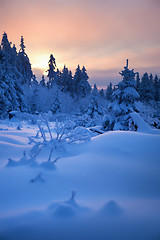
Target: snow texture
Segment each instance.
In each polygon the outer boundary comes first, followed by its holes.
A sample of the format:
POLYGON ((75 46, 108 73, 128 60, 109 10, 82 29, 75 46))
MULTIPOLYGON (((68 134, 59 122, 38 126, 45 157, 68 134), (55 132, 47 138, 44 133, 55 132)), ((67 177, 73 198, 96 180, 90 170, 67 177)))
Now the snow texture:
MULTIPOLYGON (((55 149, 53 152, 53 159, 59 158, 55 163, 55 167, 54 171, 50 171, 46 168, 41 168, 33 167, 27 164, 30 157, 30 151, 35 143, 28 144, 28 138, 36 136, 39 129, 36 124, 32 125, 25 122, 21 122, 21 131, 17 130, 18 123, 15 121, 1 121, 0 132, 0 197, 0 239, 13 240, 26 239, 58 239, 88 239, 116 239, 158 239, 160 235, 160 177, 159 173, 160 169, 160 160, 159 162, 160 151, 159 147, 160 141, 160 135, 158 130, 153 130, 148 127, 137 114, 131 112, 131 120, 138 126, 139 132, 110 131, 94 137, 89 141, 85 142, 78 142, 75 144, 65 144, 63 149, 55 149), (12 167, 3 167, 8 163, 8 158, 13 159, 19 165, 12 167), (71 197, 67 200, 68 196, 70 191, 72 191, 71 197)), ((48 163, 48 146, 37 155, 36 160, 39 165, 48 163)), ((49 123, 52 132, 54 128, 52 123, 49 123)), ((49 133, 46 133, 46 139, 50 139, 49 133)), ((10 160, 10 165, 14 162, 10 160)))

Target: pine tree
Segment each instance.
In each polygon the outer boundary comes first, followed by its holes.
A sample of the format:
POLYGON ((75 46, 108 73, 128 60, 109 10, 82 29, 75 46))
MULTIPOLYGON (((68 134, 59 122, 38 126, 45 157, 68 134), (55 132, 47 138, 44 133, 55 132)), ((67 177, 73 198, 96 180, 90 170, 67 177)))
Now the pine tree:
POLYGON ((73 97, 74 93, 74 89, 73 80, 72 72, 70 71, 69 70, 68 77, 69 91, 71 97, 73 97))
POLYGON ((160 86, 159 82, 158 77, 159 76, 155 75, 153 86, 154 86, 154 99, 155 101, 159 101, 160 99, 160 86))
POLYGON ((37 76, 33 75, 33 79, 31 83, 31 88, 32 94, 30 106, 31 107, 30 110, 31 108, 31 113, 34 114, 39 111, 39 99, 38 94, 39 90, 38 85, 39 87, 38 82, 36 79, 36 77, 37 76))
POLYGON ((30 61, 26 53, 25 52, 25 48, 26 48, 24 44, 24 40, 23 36, 21 36, 20 51, 19 49, 17 64, 18 71, 21 73, 22 77, 21 83, 24 85, 25 84, 30 85, 33 74, 32 71, 30 61))
POLYGON ((151 79, 151 75, 150 74, 150 78, 149 78, 147 73, 145 73, 142 78, 141 82, 140 95, 142 101, 144 101, 148 102, 153 99, 153 84, 151 79))
POLYGON ((113 91, 112 87, 112 83, 110 81, 110 83, 107 87, 106 94, 106 98, 107 100, 111 100, 111 98, 113 91))
POLYGON ((3 53, 1 49, 1 46, 0 49, 0 117, 2 117, 6 116, 7 113, 10 108, 11 105, 7 98, 6 93, 8 89, 8 88, 4 81, 3 82, 4 76, 4 71, 2 67, 3 65, 4 57, 3 53))
POLYGON ((42 75, 42 78, 40 82, 40 86, 42 87, 46 87, 44 75, 42 75))
POLYGON ((104 89, 102 88, 99 93, 101 98, 104 99, 105 98, 104 89))
POLYGON ((81 80, 81 70, 79 64, 78 66, 75 73, 73 81, 74 81, 73 84, 74 94, 78 99, 79 93, 79 88, 78 87, 81 80))
POLYGON ((62 91, 64 92, 68 92, 69 90, 69 77, 68 68, 66 68, 65 64, 61 74, 61 79, 62 91))
POLYGON ((140 80, 139 73, 137 73, 136 80, 136 90, 139 94, 140 92, 140 80))
POLYGON ((136 73, 134 73, 134 69, 130 70, 129 71, 128 64, 128 60, 127 58, 127 63, 123 71, 119 73, 123 78, 123 80, 117 85, 118 89, 113 92, 112 95, 112 102, 109 106, 108 111, 109 113, 104 119, 103 125, 104 129, 109 130, 129 130, 129 125, 130 113, 134 111, 135 107, 134 102, 138 100, 139 99, 139 95, 137 91, 135 89, 136 84, 135 77, 136 73))
POLYGON ((91 91, 91 87, 89 83, 88 82, 89 77, 88 76, 85 68, 84 65, 81 71, 81 78, 78 84, 78 94, 80 98, 83 98, 89 95, 90 95, 91 91))
POLYGON ((51 108, 51 110, 52 114, 56 114, 61 112, 61 103, 60 103, 58 91, 56 91, 54 97, 54 102, 51 108))
POLYGON ((25 47, 26 48, 24 44, 24 39, 22 35, 21 37, 20 50, 20 52, 24 55, 26 55, 25 51, 25 47))
POLYGON ((98 85, 94 84, 94 87, 92 91, 92 97, 93 95, 96 99, 99 95, 99 93, 97 87, 97 86, 98 85))
POLYGON ((93 95, 92 94, 90 101, 89 108, 88 106, 87 114, 92 118, 99 117, 97 116, 103 115, 103 111, 101 107, 98 103, 98 101, 97 97, 96 97, 93 95))
POLYGON ((1 62, 1 89, 3 89, 4 95, 7 99, 8 105, 8 111, 13 110, 17 110, 19 107, 19 105, 17 93, 15 87, 15 81, 17 80, 16 69, 16 65, 15 67, 16 61, 16 51, 15 47, 11 48, 11 45, 8 40, 7 34, 4 32, 2 39, 1 47, 1 51, 2 51, 1 55, 3 55, 3 59, 1 62), (2 73, 3 71, 3 75, 2 73))
POLYGON ((56 74, 55 70, 56 66, 55 57, 54 59, 53 54, 51 54, 50 57, 48 64, 49 65, 49 69, 47 70, 48 74, 47 76, 49 79, 49 81, 47 85, 48 85, 48 88, 51 88, 53 86, 54 82, 54 81, 56 74))
POLYGON ((118 88, 118 90, 117 90, 113 93, 113 97, 111 98, 118 100, 119 104, 123 103, 121 102, 131 103, 135 103, 133 102, 137 99, 139 99, 139 95, 137 91, 135 90, 136 84, 135 77, 136 73, 134 73, 134 69, 130 70, 129 71, 128 64, 128 58, 127 61, 126 67, 124 67, 124 70, 119 73, 123 78, 123 80, 119 83, 117 84, 118 88))
POLYGON ((3 50, 4 57, 7 62, 11 64, 12 61, 11 56, 12 51, 11 48, 11 44, 8 40, 8 37, 6 33, 4 32, 2 39, 1 46, 2 52, 3 50))
POLYGON ((31 87, 35 88, 39 86, 37 85, 39 85, 37 80, 36 79, 36 75, 34 74, 32 78, 31 85, 31 87))

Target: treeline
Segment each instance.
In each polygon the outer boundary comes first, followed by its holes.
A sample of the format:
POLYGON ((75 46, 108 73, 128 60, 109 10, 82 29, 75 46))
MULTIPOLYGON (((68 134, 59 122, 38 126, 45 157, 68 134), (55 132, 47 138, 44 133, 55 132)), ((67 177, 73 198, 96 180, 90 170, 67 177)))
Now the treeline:
MULTIPOLYGON (((51 54, 48 64, 47 75, 47 80, 43 74, 41 81, 38 82, 32 70, 29 58, 25 51, 24 39, 21 36, 20 47, 18 52, 14 44, 10 43, 6 34, 4 31, 0 47, 0 116, 3 117, 7 116, 10 111, 17 110, 24 112, 28 112, 33 114, 41 112, 45 112, 52 111, 52 113, 56 113, 60 112, 69 113, 75 112, 80 113, 97 111, 101 115, 103 111, 100 109, 105 107, 105 100, 112 101, 113 93, 121 86, 112 86, 112 83, 109 84, 106 90, 98 90, 96 84, 92 88, 88 81, 89 79, 87 72, 84 66, 82 68, 78 65, 74 75, 72 73, 65 65, 61 72, 57 67, 55 57, 51 54)), ((140 80, 139 74, 137 74, 135 88, 140 96, 140 100, 142 101, 148 102, 152 100, 156 101, 160 101, 160 80, 157 75, 154 78, 152 74, 148 75, 146 72, 140 80)))

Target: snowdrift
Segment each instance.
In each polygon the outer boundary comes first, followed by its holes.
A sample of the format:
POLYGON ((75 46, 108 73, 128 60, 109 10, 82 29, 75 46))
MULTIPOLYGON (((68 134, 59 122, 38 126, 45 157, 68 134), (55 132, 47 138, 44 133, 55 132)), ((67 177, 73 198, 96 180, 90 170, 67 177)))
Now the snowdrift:
MULTIPOLYGON (((12 126, 3 125, 0 134, 1 143, 0 150, 0 239, 57 239, 88 239, 152 239, 158 239, 160 235, 160 157, 160 135, 153 131, 151 132, 145 129, 145 132, 126 132, 120 131, 108 132, 92 138, 90 142, 65 145, 64 151, 61 155, 60 159, 55 163, 56 167, 54 171, 50 171, 46 168, 37 168, 24 164, 13 167, 3 167, 8 163, 8 158, 14 159, 18 162, 29 158, 29 152, 33 145, 28 144, 28 137, 35 136, 38 127, 24 124, 19 131, 13 122, 12 126), (77 190, 77 196, 69 198, 70 192, 77 190), (25 149, 26 155, 22 157, 25 149)), ((36 162, 45 163, 47 160, 44 149, 43 153, 37 156, 36 162)), ((132 116, 134 121, 140 125, 135 116, 132 116)), ((54 152, 55 157, 60 153, 54 152)))

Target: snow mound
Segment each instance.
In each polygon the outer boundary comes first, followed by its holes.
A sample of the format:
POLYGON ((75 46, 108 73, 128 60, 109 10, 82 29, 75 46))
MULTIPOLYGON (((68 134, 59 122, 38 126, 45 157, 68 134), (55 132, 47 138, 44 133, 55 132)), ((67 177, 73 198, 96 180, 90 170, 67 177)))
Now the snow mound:
POLYGON ((160 135, 160 130, 156 129, 152 129, 142 118, 138 113, 134 112, 132 113, 130 113, 131 120, 133 125, 136 126, 137 130, 137 131, 145 133, 153 134, 157 134, 160 135))
POLYGON ((123 213, 123 209, 114 201, 112 200, 108 202, 100 209, 99 213, 101 216, 110 217, 114 217, 121 216, 123 213))
POLYGON ((64 203, 61 203, 61 205, 60 203, 54 211, 54 215, 57 217, 66 218, 74 217, 76 214, 76 213, 75 209, 71 206, 64 203))
POLYGON ((82 206, 78 205, 76 201, 75 200, 76 191, 72 191, 72 195, 70 199, 66 201, 62 202, 55 202, 51 204, 51 205, 47 208, 52 211, 54 216, 63 218, 70 217, 68 218, 73 217, 82 213, 88 212, 89 210, 89 208, 82 206))
POLYGON ((18 161, 14 160, 10 158, 8 160, 8 164, 7 162, 6 167, 12 167, 23 166, 27 165, 30 166, 28 165, 32 166, 36 166, 38 165, 35 160, 31 158, 29 160, 26 156, 26 152, 24 150, 23 155, 23 157, 18 161))

